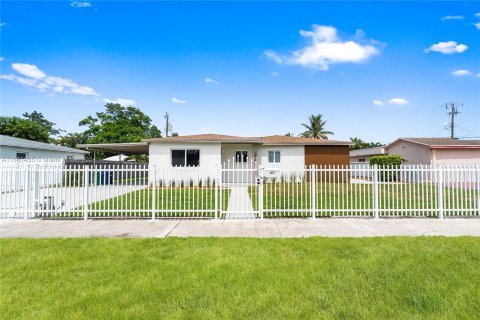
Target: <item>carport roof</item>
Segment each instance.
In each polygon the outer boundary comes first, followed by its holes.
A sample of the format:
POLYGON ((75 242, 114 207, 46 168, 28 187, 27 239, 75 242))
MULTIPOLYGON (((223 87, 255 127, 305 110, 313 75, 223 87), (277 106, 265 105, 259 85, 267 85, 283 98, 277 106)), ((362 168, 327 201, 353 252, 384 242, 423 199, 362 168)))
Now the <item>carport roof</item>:
POLYGON ((102 151, 117 153, 120 153, 128 155, 144 154, 148 154, 148 142, 135 142, 133 143, 115 143, 93 144, 79 144, 75 147, 83 149, 102 151))

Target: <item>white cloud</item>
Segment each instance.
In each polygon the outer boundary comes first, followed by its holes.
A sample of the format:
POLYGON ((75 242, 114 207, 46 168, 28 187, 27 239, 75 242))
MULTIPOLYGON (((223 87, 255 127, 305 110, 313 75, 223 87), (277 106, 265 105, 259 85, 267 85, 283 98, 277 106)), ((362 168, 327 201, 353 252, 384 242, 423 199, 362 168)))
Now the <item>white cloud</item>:
POLYGON ((474 26, 478 29, 480 30, 480 22, 476 23, 474 23, 474 26))
POLYGON ((374 41, 366 41, 363 37, 363 31, 358 30, 354 40, 343 41, 338 37, 336 28, 329 26, 312 25, 312 31, 300 30, 300 36, 311 39, 311 44, 306 46, 287 55, 279 54, 272 50, 268 50, 263 53, 268 57, 279 64, 299 65, 304 67, 327 71, 331 65, 341 63, 357 63, 364 62, 372 56, 379 54, 379 49, 377 48, 378 42, 374 41))
POLYGON ((208 77, 204 79, 205 83, 209 84, 213 84, 217 85, 220 83, 216 80, 208 77))
POLYGON ((277 72, 272 72, 271 76, 272 74, 272 77, 276 77, 280 74, 277 72))
POLYGON ((72 1, 69 5, 75 8, 83 8, 92 7, 92 4, 90 2, 86 1, 72 1))
POLYGON ((377 106, 383 106, 384 104, 384 102, 380 100, 373 100, 373 104, 377 106))
POLYGON ((400 98, 393 98, 388 101, 389 104, 398 105, 405 105, 409 103, 406 99, 400 98))
POLYGON ((480 78, 480 74, 479 72, 476 76, 476 77, 480 78))
POLYGON ((45 78, 46 76, 36 65, 19 63, 13 63, 12 65, 12 69, 13 69, 22 75, 32 78, 39 79, 45 78))
POLYGON ((128 99, 118 98, 116 100, 104 99, 102 100, 106 103, 112 103, 119 104, 123 106, 134 106, 136 105, 136 101, 132 99, 128 99))
POLYGON ((445 42, 440 42, 436 44, 431 45, 429 48, 425 49, 425 53, 432 52, 438 52, 444 54, 448 54, 461 53, 467 50, 468 48, 469 47, 464 44, 459 44, 455 41, 449 41, 445 42))
POLYGON ((4 57, 0 57, 0 62, 4 61, 4 57))
POLYGON ((0 25, 0 27, 6 26, 6 23, 5 22, 1 22, 0 25))
POLYGON ((464 69, 459 69, 461 70, 456 70, 451 73, 452 75, 457 77, 468 76, 472 75, 473 74, 469 71, 464 69))
POLYGON ((186 100, 182 100, 175 97, 172 97, 171 99, 171 103, 172 102, 176 104, 185 104, 186 102, 186 100))
POLYGON ((478 18, 480 18, 480 12, 476 13, 475 12, 475 16, 478 18))
POLYGON ((464 19, 464 17, 460 15, 453 15, 455 16, 449 15, 451 16, 446 16, 442 18, 442 21, 455 20, 460 20, 464 19))
POLYGON ((6 74, 0 75, 0 79, 8 80, 26 86, 34 87, 43 92, 48 91, 51 93, 70 93, 91 96, 100 96, 94 89, 88 86, 80 85, 69 79, 53 76, 49 76, 39 69, 36 65, 21 63, 13 63, 10 67, 23 77, 13 74, 6 74))

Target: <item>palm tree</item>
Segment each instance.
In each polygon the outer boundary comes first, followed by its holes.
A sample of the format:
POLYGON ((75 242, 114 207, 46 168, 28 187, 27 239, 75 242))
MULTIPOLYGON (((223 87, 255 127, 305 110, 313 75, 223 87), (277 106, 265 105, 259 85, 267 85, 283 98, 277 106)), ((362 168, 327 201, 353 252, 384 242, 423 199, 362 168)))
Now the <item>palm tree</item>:
POLYGON ((288 132, 285 134, 284 135, 284 136, 291 137, 295 136, 294 135, 294 133, 288 132))
POLYGON ((308 124, 310 125, 304 124, 302 122, 302 126, 304 126, 307 130, 303 132, 300 136, 305 138, 324 139, 328 139, 328 135, 333 135, 334 133, 330 131, 326 131, 325 128, 326 121, 322 121, 322 116, 323 115, 320 114, 316 115, 312 115, 308 118, 310 123, 308 124))
POLYGON ((350 139, 353 144, 351 145, 350 146, 350 150, 355 150, 369 148, 380 147, 385 145, 379 142, 366 142, 361 139, 357 137, 353 137, 355 138, 350 138, 350 139))

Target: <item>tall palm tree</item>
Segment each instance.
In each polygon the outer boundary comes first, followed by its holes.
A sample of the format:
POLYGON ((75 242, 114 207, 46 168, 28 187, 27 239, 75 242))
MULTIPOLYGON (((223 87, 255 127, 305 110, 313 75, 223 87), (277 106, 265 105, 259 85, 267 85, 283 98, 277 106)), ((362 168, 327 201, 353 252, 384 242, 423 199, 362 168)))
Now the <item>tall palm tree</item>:
POLYGON ((312 115, 308 118, 310 123, 308 124, 310 125, 304 124, 302 122, 302 126, 304 126, 307 130, 303 132, 300 136, 305 138, 324 139, 328 139, 328 135, 333 135, 334 133, 330 131, 326 131, 325 128, 326 121, 322 121, 322 116, 323 115, 320 114, 316 115, 312 115))

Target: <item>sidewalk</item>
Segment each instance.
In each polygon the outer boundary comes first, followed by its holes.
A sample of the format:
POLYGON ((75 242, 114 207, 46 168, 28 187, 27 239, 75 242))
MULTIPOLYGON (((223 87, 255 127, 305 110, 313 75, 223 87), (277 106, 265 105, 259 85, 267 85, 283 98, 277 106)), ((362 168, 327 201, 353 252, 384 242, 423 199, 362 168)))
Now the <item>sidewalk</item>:
POLYGON ((348 219, 282 219, 260 220, 115 220, 59 221, 47 220, 0 220, 0 237, 5 238, 28 237, 26 238, 87 237, 152 237, 156 238, 173 237, 275 237, 282 238, 319 236, 328 237, 363 237, 386 236, 431 236, 435 235, 448 236, 480 236, 480 219, 377 219, 348 219))

